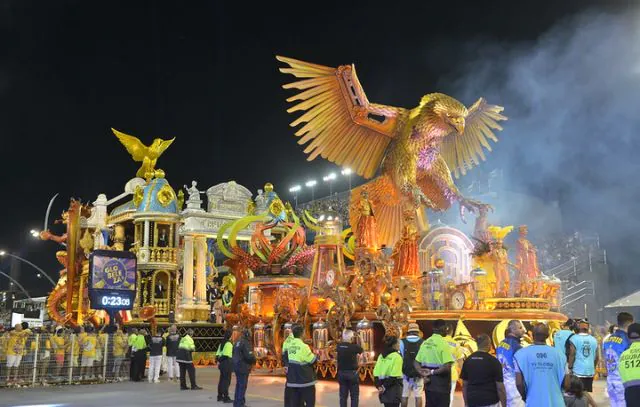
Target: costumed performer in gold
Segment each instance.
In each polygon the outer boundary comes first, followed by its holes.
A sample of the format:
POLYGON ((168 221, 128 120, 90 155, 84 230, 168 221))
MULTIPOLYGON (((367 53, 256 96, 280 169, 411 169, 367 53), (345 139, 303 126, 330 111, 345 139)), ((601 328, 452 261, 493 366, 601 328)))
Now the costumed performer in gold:
POLYGON ((373 206, 369 200, 369 196, 367 191, 363 189, 360 194, 359 207, 360 215, 357 226, 356 235, 356 247, 361 248, 367 248, 375 250, 378 248, 376 223, 373 210, 373 206))
POLYGON ((488 231, 492 237, 489 243, 491 249, 490 256, 493 262, 493 268, 496 280, 496 291, 495 295, 498 297, 507 297, 509 293, 510 282, 509 267, 510 264, 507 251, 503 243, 504 238, 512 231, 513 226, 502 227, 496 226, 489 226, 488 231))

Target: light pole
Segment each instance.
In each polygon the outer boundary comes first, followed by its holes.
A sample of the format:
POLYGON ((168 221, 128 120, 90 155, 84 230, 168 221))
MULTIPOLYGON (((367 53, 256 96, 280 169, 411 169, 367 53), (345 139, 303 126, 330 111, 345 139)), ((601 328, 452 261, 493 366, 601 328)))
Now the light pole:
POLYGON ((28 293, 21 284, 20 284, 14 279, 10 276, 2 271, 0 271, 0 274, 4 276, 9 279, 12 283, 16 284, 27 297, 30 300, 32 300, 31 296, 28 293))
POLYGON ((349 168, 344 168, 341 172, 342 175, 347 177, 348 179, 349 189, 351 192, 352 187, 351 180, 352 170, 349 168))
POLYGON ((323 177, 323 181, 329 183, 330 195, 331 197, 332 195, 332 184, 333 182, 336 178, 336 174, 333 172, 327 175, 328 176, 323 177))
POLYGON ((301 189, 301 187, 300 185, 296 185, 289 188, 289 192, 293 193, 294 197, 295 207, 296 210, 297 208, 297 197, 298 193, 301 189))
POLYGON ((37 270, 48 279, 51 283, 54 288, 56 286, 56 284, 43 269, 37 266, 31 262, 23 258, 13 254, 4 251, 0 251, 0 256, 8 256, 14 258, 23 262, 31 266, 37 270))
POLYGON ((314 194, 314 189, 317 182, 315 179, 314 179, 307 181, 305 184, 306 187, 311 188, 312 197, 312 201, 315 199, 314 194))

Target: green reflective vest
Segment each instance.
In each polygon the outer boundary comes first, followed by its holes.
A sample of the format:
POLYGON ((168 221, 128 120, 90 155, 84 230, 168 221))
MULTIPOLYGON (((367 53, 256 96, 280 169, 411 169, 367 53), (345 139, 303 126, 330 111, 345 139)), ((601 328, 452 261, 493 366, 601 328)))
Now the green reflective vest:
POLYGON ((233 347, 232 342, 228 341, 224 343, 224 346, 221 345, 223 344, 219 344, 219 345, 216 352, 216 357, 219 358, 220 356, 224 356, 230 358, 232 357, 233 347))
POLYGON ((133 340, 132 347, 133 347, 137 350, 142 350, 147 348, 147 345, 146 340, 144 335, 136 335, 134 339, 133 340))
POLYGON ((292 340, 295 339, 295 338, 291 332, 284 341, 282 347, 282 353, 288 352, 287 351, 289 346, 292 340))
POLYGON ((292 338, 287 346, 287 350, 289 363, 295 363, 300 365, 313 363, 316 359, 316 355, 312 351, 310 347, 299 338, 292 338))
POLYGON ((636 341, 631 344, 630 348, 622 353, 618 363, 618 367, 621 379, 625 388, 629 387, 640 386, 640 342, 636 341))
POLYGON ((183 349, 193 351, 195 350, 195 345, 194 341, 189 335, 185 335, 185 336, 181 338, 179 345, 179 349, 183 349))
POLYGON ((449 363, 454 362, 451 352, 451 347, 447 341, 440 335, 434 333, 433 335, 423 342, 415 359, 419 363, 424 367, 434 369, 449 363))
POLYGON ((374 367, 373 376, 381 380, 387 378, 393 377, 398 378, 402 378, 402 371, 403 359, 401 355, 397 352, 390 352, 386 357, 380 354, 374 367))

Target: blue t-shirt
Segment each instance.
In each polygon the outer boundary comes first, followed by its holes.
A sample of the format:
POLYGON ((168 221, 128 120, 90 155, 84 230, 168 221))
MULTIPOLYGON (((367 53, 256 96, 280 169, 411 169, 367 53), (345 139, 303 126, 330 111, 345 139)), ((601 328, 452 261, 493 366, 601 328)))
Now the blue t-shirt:
POLYGON ((595 360, 598 344, 596 339, 590 335, 585 333, 581 333, 572 336, 569 340, 575 348, 575 358, 573 366, 573 372, 576 376, 583 377, 593 377, 595 373, 595 360))
POLYGON ((515 380, 514 359, 514 354, 522 348, 520 341, 520 339, 512 336, 506 336, 504 340, 499 345, 496 350, 496 356, 503 368, 503 376, 505 380, 515 380))
POLYGON ((544 345, 533 345, 520 349, 515 355, 515 371, 522 373, 526 389, 526 407, 564 407, 565 405, 561 387, 566 371, 566 359, 565 354, 550 346, 544 345))
POLYGON ((566 340, 575 332, 573 332, 569 330, 561 330, 556 332, 553 338, 554 342, 554 347, 561 352, 566 358, 566 350, 565 346, 566 344, 566 340))
POLYGON ((626 332, 622 330, 617 330, 605 340, 603 344, 603 352, 608 373, 607 377, 607 381, 611 383, 622 383, 618 369, 618 362, 621 354, 629 348, 630 344, 626 332))

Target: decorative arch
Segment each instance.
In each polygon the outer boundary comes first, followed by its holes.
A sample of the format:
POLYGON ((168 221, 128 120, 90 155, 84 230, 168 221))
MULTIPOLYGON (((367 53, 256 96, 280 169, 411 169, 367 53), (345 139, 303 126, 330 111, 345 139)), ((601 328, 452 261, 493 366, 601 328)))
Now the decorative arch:
POLYGON ((446 278, 452 279, 457 284, 470 281, 470 272, 472 268, 472 260, 471 255, 474 246, 472 242, 464 233, 457 229, 447 226, 433 228, 420 242, 418 248, 419 254, 420 268, 421 272, 429 271, 434 267, 436 259, 441 258, 445 261, 444 273, 446 278))

